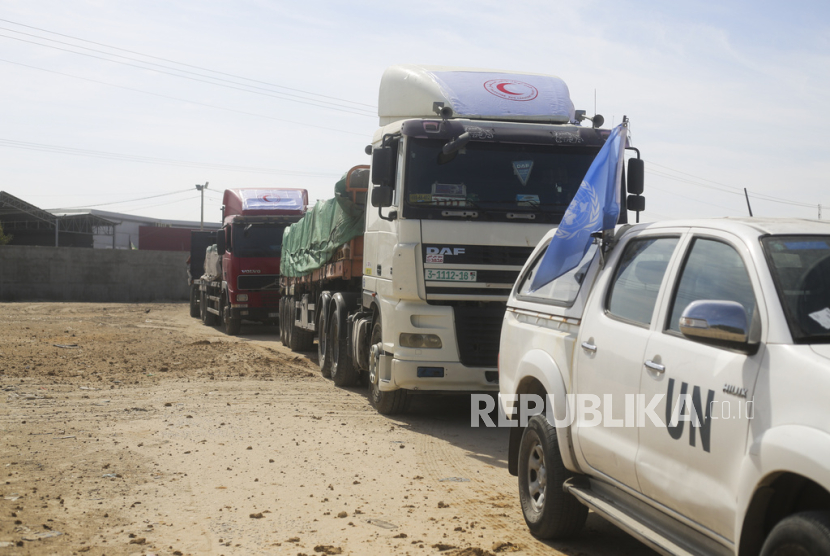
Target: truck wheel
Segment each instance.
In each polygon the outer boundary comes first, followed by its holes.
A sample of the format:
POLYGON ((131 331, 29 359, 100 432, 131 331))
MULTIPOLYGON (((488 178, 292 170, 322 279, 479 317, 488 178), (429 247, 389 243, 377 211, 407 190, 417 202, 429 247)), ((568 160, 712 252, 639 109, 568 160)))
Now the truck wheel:
POLYGON ((282 296, 279 301, 279 334, 280 340, 282 344, 287 346, 286 330, 285 325, 286 319, 285 314, 286 298, 282 296))
MULTIPOLYGON (((392 391, 381 391, 378 386, 379 377, 370 373, 368 382, 369 398, 372 405, 380 414, 387 415, 405 412, 408 407, 410 399, 405 389, 400 389, 392 391)), ((371 342, 372 346, 382 343, 382 329, 379 315, 372 329, 371 342)), ((370 361, 370 368, 374 364, 370 361)))
POLYGON ((341 307, 337 306, 331 314, 331 321, 329 324, 327 344, 329 344, 328 353, 331 364, 331 377, 336 386, 341 387, 354 386, 359 379, 359 372, 354 366, 351 358, 349 355, 349 347, 345 335, 341 333, 342 327, 346 320, 341 307))
POLYGON ((241 319, 233 318, 230 315, 230 308, 226 301, 223 298, 222 311, 222 323, 226 334, 229 335, 234 336, 239 334, 241 327, 241 319))
POLYGON ((294 307, 293 296, 289 296, 286 300, 285 305, 285 336, 286 344, 289 349, 294 350, 294 341, 293 337, 294 333, 294 317, 293 319, 294 307))
POLYGON ((760 556, 805 556, 830 554, 830 512, 822 511, 810 511, 794 514, 780 521, 772 530, 763 545, 760 556))
POLYGON ((201 319, 204 324, 208 326, 214 326, 216 323, 216 315, 208 311, 209 300, 207 298, 207 292, 202 291, 200 298, 200 311, 201 319))
POLYGON ((587 517, 588 509, 569 493, 563 490, 563 483, 574 474, 564 467, 559 450, 556 428, 550 425, 544 416, 536 415, 529 420, 520 444, 518 468, 519 493, 523 515, 532 535, 542 539, 561 539, 574 535, 582 529, 587 517))
POLYGON ((318 326, 317 324, 318 336, 317 344, 318 352, 318 363, 320 367, 321 375, 326 378, 331 378, 331 359, 329 355, 328 350, 330 347, 328 340, 327 327, 328 321, 325 312, 321 312, 318 319, 318 326))
POLYGON ((193 318, 200 318, 201 316, 199 304, 200 298, 200 293, 197 285, 191 285, 190 294, 190 316, 193 318))

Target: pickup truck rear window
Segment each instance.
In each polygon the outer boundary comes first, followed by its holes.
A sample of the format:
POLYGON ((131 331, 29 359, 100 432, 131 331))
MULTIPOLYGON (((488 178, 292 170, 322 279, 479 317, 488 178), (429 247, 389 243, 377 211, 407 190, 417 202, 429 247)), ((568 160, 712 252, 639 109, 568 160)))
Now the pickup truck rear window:
POLYGON ((517 297, 557 305, 570 307, 574 302, 579 292, 590 265, 596 254, 597 249, 596 245, 592 245, 583 258, 575 268, 549 283, 534 291, 529 290, 533 276, 544 255, 546 248, 539 253, 527 272, 522 279, 517 292, 517 297))
POLYGON ((630 241, 625 248, 608 294, 606 309, 609 314, 631 322, 647 326, 651 324, 655 304, 666 269, 679 239, 678 237, 661 237, 637 239, 630 241))

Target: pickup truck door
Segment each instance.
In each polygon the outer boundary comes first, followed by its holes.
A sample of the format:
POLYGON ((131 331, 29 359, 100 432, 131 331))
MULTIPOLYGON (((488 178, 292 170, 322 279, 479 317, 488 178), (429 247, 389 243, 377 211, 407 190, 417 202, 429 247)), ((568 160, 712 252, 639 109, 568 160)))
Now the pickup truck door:
POLYGON ((661 287, 680 235, 657 235, 640 233, 624 244, 621 255, 608 261, 614 270, 605 272, 598 281, 586 307, 580 329, 575 356, 574 390, 577 394, 576 444, 586 464, 597 471, 635 490, 639 490, 635 467, 635 459, 639 441, 637 428, 626 422, 625 405, 634 408, 635 395, 639 392, 642 364, 661 287), (601 411, 602 424, 592 423, 591 415, 585 411, 585 419, 580 419, 578 408, 581 403, 597 407, 597 416, 601 411))
POLYGON ((664 396, 655 411, 666 426, 658 427, 649 422, 640 431, 640 447, 635 466, 643 494, 730 541, 737 542, 733 537, 737 499, 738 474, 746 449, 749 421, 753 414, 752 397, 764 349, 763 342, 756 353, 752 354, 692 341, 679 332, 678 320, 688 304, 696 300, 728 300, 742 303, 750 322, 755 321, 753 334, 759 337, 764 313, 763 299, 755 293, 761 291, 749 251, 737 237, 708 230, 690 236, 670 295, 666 295, 658 318, 662 326, 649 339, 642 368, 641 390, 647 401, 658 395, 664 396))

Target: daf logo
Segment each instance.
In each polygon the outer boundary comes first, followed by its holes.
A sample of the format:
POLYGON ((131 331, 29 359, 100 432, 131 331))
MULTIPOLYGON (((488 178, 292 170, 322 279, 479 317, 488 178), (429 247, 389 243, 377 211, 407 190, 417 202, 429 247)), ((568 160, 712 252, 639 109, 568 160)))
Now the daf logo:
POLYGON ((465 248, 453 248, 445 247, 441 248, 435 247, 427 247, 427 255, 449 255, 454 256, 461 255, 465 253, 465 248))

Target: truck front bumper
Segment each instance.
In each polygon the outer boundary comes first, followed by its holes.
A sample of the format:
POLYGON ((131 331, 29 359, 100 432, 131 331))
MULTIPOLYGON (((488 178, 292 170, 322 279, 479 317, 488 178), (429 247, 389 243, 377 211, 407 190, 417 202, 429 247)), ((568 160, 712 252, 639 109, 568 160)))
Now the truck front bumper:
POLYGON ((379 390, 388 391, 402 388, 411 390, 422 391, 499 391, 498 369, 490 368, 467 367, 458 362, 423 361, 413 362, 393 358, 391 362, 391 380, 379 380, 379 390))
POLYGON ((240 307, 236 305, 232 305, 230 309, 231 315, 232 318, 252 321, 257 321, 261 322, 266 321, 279 321, 279 308, 264 308, 258 307, 254 308, 248 307, 240 307))

